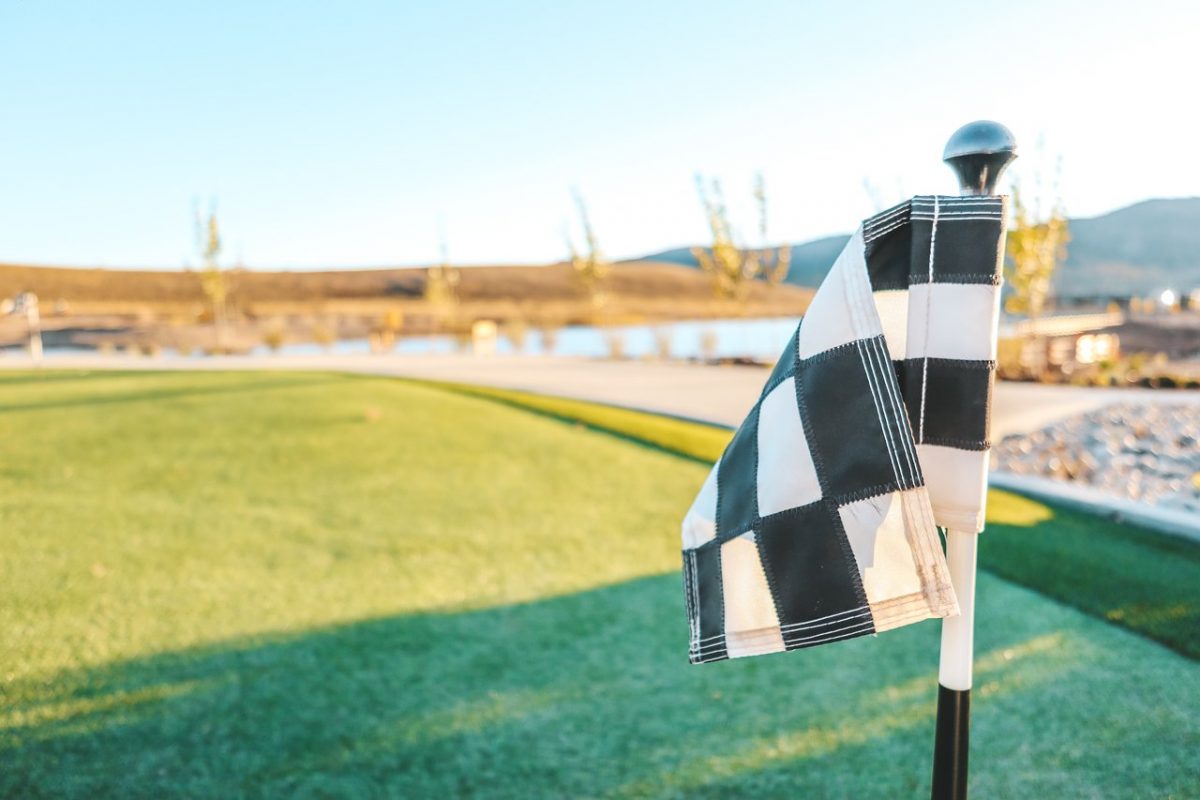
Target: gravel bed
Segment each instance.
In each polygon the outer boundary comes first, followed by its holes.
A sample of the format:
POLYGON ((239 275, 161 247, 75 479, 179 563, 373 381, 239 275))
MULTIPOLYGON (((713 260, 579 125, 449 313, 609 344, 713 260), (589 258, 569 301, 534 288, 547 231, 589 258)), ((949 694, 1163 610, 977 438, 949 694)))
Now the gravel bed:
POLYGON ((992 448, 992 468, 1014 474, 1044 477, 1090 486, 1121 497, 1162 507, 1200 513, 1200 405, 1173 405, 1121 403, 1067 419, 1028 434, 1008 436, 992 448))

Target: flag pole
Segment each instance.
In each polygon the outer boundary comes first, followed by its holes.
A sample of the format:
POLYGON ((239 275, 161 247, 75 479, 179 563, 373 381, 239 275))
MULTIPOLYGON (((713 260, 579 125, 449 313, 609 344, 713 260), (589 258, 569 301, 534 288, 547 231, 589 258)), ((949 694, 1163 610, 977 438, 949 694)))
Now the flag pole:
MULTIPOLYGON (((972 683, 975 582, 978 531, 948 529, 946 536, 947 564, 960 608, 960 616, 943 619, 942 626, 936 725, 931 800, 967 800, 970 709, 970 691, 972 683)), ((996 122, 980 121, 966 124, 952 135, 945 148, 944 160, 957 174, 962 195, 993 195, 999 175, 1016 156, 1016 140, 1008 129, 996 122)))

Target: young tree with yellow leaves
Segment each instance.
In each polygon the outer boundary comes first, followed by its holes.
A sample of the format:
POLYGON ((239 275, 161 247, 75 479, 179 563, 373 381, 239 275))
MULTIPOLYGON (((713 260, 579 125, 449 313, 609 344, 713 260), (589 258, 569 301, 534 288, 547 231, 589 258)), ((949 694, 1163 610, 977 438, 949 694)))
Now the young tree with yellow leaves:
POLYGON ((713 179, 708 189, 702 176, 696 176, 697 188, 709 225, 712 242, 710 248, 693 248, 692 252, 702 268, 712 279, 714 293, 718 298, 744 301, 752 281, 763 279, 771 286, 777 285, 786 278, 790 265, 791 247, 785 245, 778 248, 767 247, 767 206, 764 180, 760 172, 755 176, 754 195, 759 214, 760 248, 748 248, 742 245, 731 223, 719 180, 713 179))
POLYGON ((1006 310, 1011 313, 1024 315, 1031 320, 1039 319, 1045 309, 1056 269, 1065 260, 1070 236, 1067 218, 1060 202, 1056 201, 1049 215, 1042 219, 1038 208, 1029 208, 1018 185, 1013 185, 1011 197, 1012 216, 1006 244, 1007 262, 1005 273, 1011 292, 1005 303, 1006 310))

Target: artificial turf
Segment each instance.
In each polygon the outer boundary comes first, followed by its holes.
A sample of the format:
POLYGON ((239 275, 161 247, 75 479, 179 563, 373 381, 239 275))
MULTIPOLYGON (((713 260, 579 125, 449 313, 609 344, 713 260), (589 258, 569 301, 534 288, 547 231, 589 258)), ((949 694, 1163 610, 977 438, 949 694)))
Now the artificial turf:
MULTIPOLYGON (((678 569, 678 519, 706 473, 698 452, 688 458, 608 434, 476 397, 388 379, 318 374, 190 373, 95 374, 53 372, 0 374, 0 797, 918 797, 927 793, 938 628, 932 623, 808 651, 695 667, 686 664, 686 628, 678 569)), ((1199 665, 1144 638, 986 574, 980 582, 972 788, 978 797, 1184 797, 1197 791, 1199 665)), ((1036 504, 1009 509, 1015 535, 1052 537, 1057 527, 1036 504)), ((1140 570, 1151 549, 1124 553, 1140 570)), ((588 424, 615 423, 598 406, 588 424)), ((1073 569, 1068 550, 1060 553, 1059 572, 1073 569)))
MULTIPOLYGON (((989 491, 986 535, 980 547, 980 567, 1153 639, 1196 660, 1200 657, 1200 547, 1196 543, 996 489, 989 491)), ((450 390, 489 398, 641 441, 711 464, 720 456, 732 432, 722 427, 599 404, 506 389, 455 384, 437 384, 450 390)))

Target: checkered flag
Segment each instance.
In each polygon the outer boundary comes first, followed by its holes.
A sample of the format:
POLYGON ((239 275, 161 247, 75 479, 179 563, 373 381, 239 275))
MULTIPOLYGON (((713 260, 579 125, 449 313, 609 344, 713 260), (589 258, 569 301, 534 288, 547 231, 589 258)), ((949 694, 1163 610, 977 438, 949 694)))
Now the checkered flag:
POLYGON ((988 450, 988 413, 993 375, 1005 206, 1003 198, 920 196, 866 220, 851 238, 820 287, 757 401, 708 477, 683 522, 684 585, 690 629, 689 660, 696 663, 789 650, 880 632, 929 618, 952 616, 959 613, 936 526, 982 531, 988 450))

